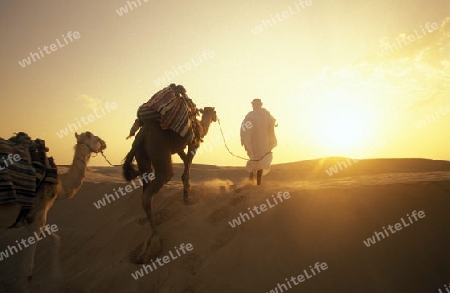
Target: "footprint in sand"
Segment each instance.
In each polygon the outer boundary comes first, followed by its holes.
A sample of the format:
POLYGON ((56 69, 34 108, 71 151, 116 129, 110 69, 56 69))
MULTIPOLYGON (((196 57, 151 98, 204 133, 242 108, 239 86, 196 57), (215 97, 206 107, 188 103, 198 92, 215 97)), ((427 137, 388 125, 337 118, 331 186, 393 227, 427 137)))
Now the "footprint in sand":
POLYGON ((250 191, 252 187, 253 189, 254 185, 248 185, 250 184, 237 188, 235 188, 233 192, 236 193, 240 193, 244 191, 248 191, 244 194, 248 194, 250 191))
POLYGON ((128 261, 133 264, 136 264, 138 261, 138 256, 141 252, 142 251, 143 243, 138 244, 133 250, 128 253, 128 261))
POLYGON ((194 205, 199 203, 200 202, 199 197, 197 194, 193 193, 189 193, 188 202, 184 205, 194 205))
POLYGON ((206 218, 207 222, 208 222, 214 226, 217 226, 221 221, 222 220, 228 217, 230 213, 229 209, 226 207, 220 209, 215 211, 206 218))
MULTIPOLYGON (((230 211, 228 207, 224 207, 215 211, 206 218, 207 221, 214 226, 217 226, 221 221, 229 216, 230 212, 230 211)), ((232 198, 229 203, 230 206, 234 206, 244 201, 245 201, 246 197, 244 195, 240 195, 232 198)))
POLYGON ((160 225, 161 224, 168 221, 171 217, 171 213, 170 210, 166 209, 160 209, 162 210, 158 210, 155 214, 156 221, 156 225, 160 225))
POLYGON ((135 221, 139 224, 137 225, 143 226, 148 223, 149 223, 147 217, 141 217, 139 218, 135 221))
MULTIPOLYGON (((174 214, 172 210, 167 208, 161 208, 155 212, 156 224, 156 225, 160 225, 163 223, 167 222, 171 219, 174 218, 174 214)), ((146 216, 136 219, 137 224, 141 226, 143 226, 149 223, 149 222, 146 216)), ((170 204, 166 204, 165 206, 170 206, 170 204)))
POLYGON ((203 261, 201 257, 198 254, 194 253, 189 253, 184 259, 184 265, 188 272, 192 275, 196 275, 198 271, 202 266, 203 265, 203 261))
POLYGON ((234 206, 240 203, 241 202, 242 202, 247 198, 243 195, 239 195, 241 196, 233 197, 230 201, 230 205, 233 206, 234 206))
POLYGON ((211 248, 213 251, 217 251, 218 250, 227 244, 232 240, 235 235, 236 231, 235 229, 226 229, 220 233, 216 235, 215 239, 215 243, 211 246, 211 248))

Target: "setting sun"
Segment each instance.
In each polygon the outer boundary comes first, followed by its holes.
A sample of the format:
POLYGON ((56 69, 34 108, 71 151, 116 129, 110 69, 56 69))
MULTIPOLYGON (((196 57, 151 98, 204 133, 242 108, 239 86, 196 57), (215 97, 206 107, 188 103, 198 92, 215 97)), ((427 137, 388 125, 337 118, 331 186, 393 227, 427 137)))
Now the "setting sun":
POLYGON ((323 151, 339 155, 345 155, 354 154, 366 144, 373 133, 373 130, 371 118, 373 110, 364 103, 359 103, 352 93, 345 91, 336 90, 325 95, 322 100, 314 105, 310 114, 310 120, 313 126, 310 134, 316 143, 323 151))

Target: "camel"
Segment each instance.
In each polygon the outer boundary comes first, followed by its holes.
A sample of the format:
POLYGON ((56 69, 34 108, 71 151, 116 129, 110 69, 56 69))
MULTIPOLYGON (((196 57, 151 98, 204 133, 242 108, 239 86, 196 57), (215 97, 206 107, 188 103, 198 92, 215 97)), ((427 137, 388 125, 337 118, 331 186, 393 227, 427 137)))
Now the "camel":
MULTIPOLYGON (((75 152, 72 164, 67 173, 58 175, 58 184, 52 184, 44 183, 37 192, 35 204, 23 223, 29 235, 35 235, 32 233, 42 234, 42 230, 46 225, 48 211, 53 205, 56 199, 65 199, 72 198, 78 191, 81 187, 85 175, 86 167, 92 153, 98 153, 105 149, 106 145, 104 141, 90 132, 85 132, 81 134, 74 133, 77 141, 74 148, 75 152)), ((37 244, 37 242, 29 247, 24 249, 24 253, 21 271, 20 283, 22 291, 28 291, 30 282, 32 278, 34 266, 34 260, 37 244)), ((21 209, 20 204, 16 204, 0 205, 0 228, 10 227, 15 221, 21 209)), ((58 235, 53 233, 49 235, 52 243, 52 268, 54 277, 61 277, 61 273, 58 256, 60 239, 58 235)))
MULTIPOLYGON (((138 133, 131 149, 125 159, 123 166, 123 176, 128 182, 143 174, 150 174, 153 166, 155 180, 148 182, 144 182, 142 198, 142 203, 143 207, 151 226, 151 235, 144 244, 142 251, 137 257, 136 263, 145 263, 157 256, 162 252, 162 242, 156 227, 156 222, 153 203, 153 196, 173 177, 173 169, 171 155, 177 153, 184 162, 184 171, 182 175, 183 187, 183 194, 184 202, 188 203, 190 168, 193 159, 201 141, 195 143, 187 139, 182 137, 177 133, 169 129, 163 130, 158 120, 149 120, 143 121, 143 125, 138 133), (132 163, 135 157, 138 165, 138 170, 136 170, 132 163), (188 147, 187 153, 183 150, 188 147)), ((202 116, 200 121, 195 119, 196 125, 200 139, 206 136, 211 123, 217 121, 217 116, 214 107, 206 107, 199 110, 202 116)))

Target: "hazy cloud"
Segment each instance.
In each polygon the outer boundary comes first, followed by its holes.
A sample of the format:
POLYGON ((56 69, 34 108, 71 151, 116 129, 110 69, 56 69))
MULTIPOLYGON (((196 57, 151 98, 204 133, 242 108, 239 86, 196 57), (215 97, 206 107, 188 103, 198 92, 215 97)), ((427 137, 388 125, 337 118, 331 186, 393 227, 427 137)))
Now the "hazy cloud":
POLYGON ((80 98, 83 102, 83 107, 84 107, 90 110, 94 110, 98 108, 101 102, 101 100, 96 98, 91 97, 87 95, 83 94, 84 95, 79 95, 79 100, 80 98))

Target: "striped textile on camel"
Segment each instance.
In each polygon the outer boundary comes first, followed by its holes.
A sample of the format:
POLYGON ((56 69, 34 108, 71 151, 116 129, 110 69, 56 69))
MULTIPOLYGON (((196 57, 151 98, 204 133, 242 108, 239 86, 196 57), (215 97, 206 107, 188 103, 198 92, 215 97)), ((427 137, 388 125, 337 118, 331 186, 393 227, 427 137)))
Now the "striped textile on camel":
POLYGON ((192 128, 192 121, 196 114, 196 105, 186 96, 181 95, 169 86, 154 94, 148 102, 139 107, 137 115, 140 122, 150 119, 154 119, 159 120, 162 129, 170 129, 179 134, 181 137, 192 136, 192 131, 188 131, 192 128))
POLYGON ((28 150, 26 146, 18 145, 5 139, 0 139, 0 166, 2 167, 0 171, 0 204, 15 203, 17 202, 26 207, 32 207, 35 201, 36 181, 36 171, 32 166, 28 150), (20 156, 20 160, 11 164, 11 162, 6 160, 9 154, 13 155, 17 154, 20 156), (9 164, 6 166, 5 160, 9 164))

